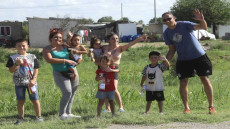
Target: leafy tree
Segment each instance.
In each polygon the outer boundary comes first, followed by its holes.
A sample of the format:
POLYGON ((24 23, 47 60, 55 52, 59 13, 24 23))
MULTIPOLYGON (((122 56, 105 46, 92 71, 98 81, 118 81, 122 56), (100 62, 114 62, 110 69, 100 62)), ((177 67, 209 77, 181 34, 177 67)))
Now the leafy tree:
MULTIPOLYGON (((158 19, 157 17, 157 22, 158 24, 162 24, 162 18, 160 16, 158 19)), ((149 23, 155 23, 155 18, 151 18, 153 19, 150 19, 149 23)))
POLYGON ((144 20, 140 20, 136 23, 141 24, 145 23, 142 21, 144 20))
POLYGON ((23 21, 22 25, 23 31, 22 30, 22 35, 24 39, 28 39, 29 32, 28 21, 23 21))
POLYGON ((113 22, 114 21, 111 16, 107 16, 100 18, 98 21, 98 23, 107 22, 113 22))
POLYGON ((194 21, 192 11, 193 13, 193 10, 197 8, 197 9, 205 11, 204 12, 204 16, 208 26, 213 25, 213 32, 215 35, 216 25, 221 24, 227 24, 230 20, 230 1, 228 0, 177 0, 176 2, 171 9, 172 13, 177 17, 177 20, 183 20, 194 21))
POLYGON ((120 20, 129 22, 129 18, 128 17, 124 17, 120 19, 120 20))

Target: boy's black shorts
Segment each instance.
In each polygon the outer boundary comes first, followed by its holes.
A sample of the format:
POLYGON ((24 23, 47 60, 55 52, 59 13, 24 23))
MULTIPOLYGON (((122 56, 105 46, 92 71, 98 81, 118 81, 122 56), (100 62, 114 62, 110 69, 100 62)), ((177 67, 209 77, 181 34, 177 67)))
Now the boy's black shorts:
POLYGON ((176 72, 178 76, 179 80, 191 77, 194 77, 195 75, 195 70, 198 76, 205 76, 212 75, 212 64, 210 60, 206 54, 198 58, 192 60, 184 61, 177 61, 176 66, 176 72))
POLYGON ((160 101, 164 101, 165 100, 164 96, 164 92, 162 91, 146 91, 146 101, 154 101, 155 100, 160 101))

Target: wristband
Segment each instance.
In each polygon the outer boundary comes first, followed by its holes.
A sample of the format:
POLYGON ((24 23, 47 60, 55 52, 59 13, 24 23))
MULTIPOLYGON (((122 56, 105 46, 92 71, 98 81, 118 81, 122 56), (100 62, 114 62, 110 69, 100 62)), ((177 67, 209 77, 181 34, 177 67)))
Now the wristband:
POLYGON ((64 60, 64 65, 65 63, 65 58, 64 60))

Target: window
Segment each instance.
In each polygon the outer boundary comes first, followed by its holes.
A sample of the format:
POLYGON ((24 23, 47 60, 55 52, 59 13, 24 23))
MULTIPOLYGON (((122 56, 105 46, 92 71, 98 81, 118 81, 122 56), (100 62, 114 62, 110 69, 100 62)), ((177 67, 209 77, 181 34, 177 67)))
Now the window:
POLYGON ((10 36, 11 34, 11 27, 9 26, 0 26, 0 35, 3 36, 10 36))

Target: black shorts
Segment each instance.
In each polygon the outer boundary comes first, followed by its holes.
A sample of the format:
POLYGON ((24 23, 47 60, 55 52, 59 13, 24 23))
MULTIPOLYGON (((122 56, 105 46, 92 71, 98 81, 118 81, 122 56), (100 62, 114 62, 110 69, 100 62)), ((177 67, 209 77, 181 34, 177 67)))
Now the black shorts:
POLYGON ((192 60, 184 61, 177 61, 176 66, 176 72, 178 76, 179 80, 191 77, 194 77, 195 75, 195 70, 198 76, 205 76, 212 75, 212 65, 210 60, 206 54, 198 58, 192 60))
POLYGON ((164 96, 164 92, 162 91, 146 91, 146 101, 154 101, 155 100, 160 101, 164 101, 165 100, 164 96))

